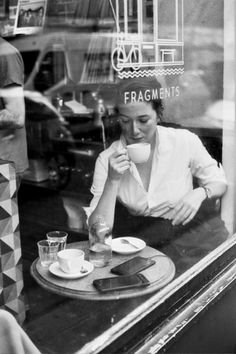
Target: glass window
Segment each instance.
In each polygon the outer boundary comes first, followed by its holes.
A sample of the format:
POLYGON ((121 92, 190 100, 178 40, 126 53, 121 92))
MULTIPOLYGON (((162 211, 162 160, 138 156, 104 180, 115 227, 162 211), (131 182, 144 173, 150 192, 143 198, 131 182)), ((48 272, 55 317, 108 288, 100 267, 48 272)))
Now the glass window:
POLYGON ((143 8, 143 23, 144 33, 147 33, 151 35, 152 37, 154 34, 154 19, 153 15, 154 9, 154 4, 153 0, 152 0, 147 1, 143 8))
POLYGON ((49 51, 51 52, 47 52, 42 60, 40 65, 39 70, 34 80, 34 84, 36 89, 40 92, 44 91, 55 85, 65 78, 66 71, 65 70, 65 56, 63 52, 61 51, 49 51))
POLYGON ((131 33, 137 33, 138 31, 138 3, 136 0, 132 1, 134 0, 128 2, 128 15, 130 19, 130 21, 128 25, 128 32, 131 33))
POLYGON ((172 0, 168 0, 164 2, 162 1, 158 1, 157 9, 158 17, 158 38, 161 39, 170 39, 174 40, 176 37, 176 27, 178 19, 178 10, 176 7, 176 2, 178 5, 178 1, 172 0))
MULTIPOLYGON (((26 106, 27 134, 30 164, 29 173, 24 176, 19 199, 26 293, 29 299, 30 315, 25 327, 32 339, 43 352, 58 353, 132 352, 174 313, 234 259, 235 231, 235 105, 234 101, 235 81, 235 38, 232 30, 235 26, 234 1, 156 0, 88 1, 77 2, 75 17, 62 25, 60 16, 60 30, 48 21, 45 30, 53 36, 59 35, 64 45, 64 51, 50 50, 38 57, 40 64, 36 74, 27 65, 27 71, 32 73, 35 90, 40 92, 29 97, 26 106), (129 236, 146 242, 147 247, 136 253, 135 246, 125 244, 120 240, 120 251, 114 248, 113 257, 114 266, 134 256, 154 257, 156 272, 149 268, 142 272, 152 282, 150 287, 107 295, 98 293, 92 285, 93 278, 103 278, 105 270, 99 267, 82 279, 64 280, 43 270, 37 262, 36 241, 46 237, 46 231, 63 230, 68 233, 68 245, 85 249, 89 261, 89 246, 88 215, 91 219, 96 213, 114 216, 113 241, 129 236), (148 143, 148 160, 140 163, 127 161, 127 146, 142 142, 148 143), (89 292, 84 296, 82 285, 88 281, 89 292), (31 271, 38 283, 32 285, 31 271), (125 163, 117 168, 119 157, 125 163)), ((50 15, 56 22, 57 16, 50 4, 50 15)), ((32 52, 23 60, 31 65, 32 52)), ((116 276, 108 268, 106 275, 116 276)), ((45 40, 45 49, 52 46, 45 40)))
POLYGON ((33 51, 28 51, 26 52, 22 51, 21 53, 24 63, 25 82, 28 80, 29 76, 31 73, 33 69, 37 59, 39 55, 39 51, 37 50, 33 51))

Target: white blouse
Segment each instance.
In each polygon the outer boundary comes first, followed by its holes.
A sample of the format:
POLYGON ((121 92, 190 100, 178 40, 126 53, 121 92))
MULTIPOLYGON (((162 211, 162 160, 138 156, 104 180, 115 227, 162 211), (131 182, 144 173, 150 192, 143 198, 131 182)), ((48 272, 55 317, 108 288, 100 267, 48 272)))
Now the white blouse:
MULTIPOLYGON (((222 182, 227 183, 224 171, 222 167, 218 167, 216 160, 211 157, 202 143, 198 136, 184 129, 176 129, 167 127, 157 126, 157 141, 154 153, 149 186, 148 191, 144 188, 139 174, 135 164, 131 162, 131 168, 121 178, 117 197, 120 202, 130 210, 130 214, 156 217, 171 218, 172 209, 173 205, 187 193, 193 189, 193 176, 197 177, 199 184, 204 186, 210 182, 222 182)), ((126 146, 124 139, 122 138, 115 142, 98 156, 95 167, 93 182, 91 189, 93 197, 89 208, 84 208, 88 216, 95 208, 103 191, 104 185, 106 181, 108 172, 108 162, 109 156, 121 146, 126 146)))

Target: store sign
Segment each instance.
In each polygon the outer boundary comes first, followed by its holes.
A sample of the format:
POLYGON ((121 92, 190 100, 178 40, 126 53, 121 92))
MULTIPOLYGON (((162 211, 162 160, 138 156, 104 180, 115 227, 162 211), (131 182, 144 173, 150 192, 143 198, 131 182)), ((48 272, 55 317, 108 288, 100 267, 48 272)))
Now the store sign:
POLYGON ((14 34, 29 34, 36 33, 43 29, 45 18, 47 0, 19 0, 18 5, 17 12, 14 29, 14 34))
POLYGON ((184 51, 183 28, 183 0, 115 0, 109 0, 116 23, 117 33, 117 39, 111 57, 112 65, 117 74, 120 79, 126 78, 171 75, 181 75, 184 71, 184 51))
POLYGON ((170 87, 162 88, 163 87, 152 89, 140 90, 139 92, 135 91, 125 91, 124 94, 124 102, 125 104, 129 103, 146 102, 159 99, 165 99, 174 97, 178 97, 180 94, 180 90, 179 86, 172 86, 174 87, 170 87))

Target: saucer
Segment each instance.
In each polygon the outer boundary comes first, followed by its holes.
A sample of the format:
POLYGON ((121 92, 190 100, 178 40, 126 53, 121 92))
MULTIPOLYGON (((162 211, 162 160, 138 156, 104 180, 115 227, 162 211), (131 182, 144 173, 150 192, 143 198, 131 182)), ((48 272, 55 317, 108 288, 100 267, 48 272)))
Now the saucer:
POLYGON ((92 272, 94 268, 93 264, 85 260, 82 266, 88 272, 82 272, 80 271, 76 273, 66 273, 61 270, 58 262, 55 262, 49 266, 49 270, 53 275, 66 279, 74 279, 81 278, 88 275, 88 274, 92 272))
POLYGON ((132 254, 139 252, 145 248, 146 247, 146 243, 141 239, 134 237, 120 237, 112 240, 112 250, 117 253, 125 255, 132 254), (122 243, 122 240, 126 240, 130 242, 128 243, 122 243))

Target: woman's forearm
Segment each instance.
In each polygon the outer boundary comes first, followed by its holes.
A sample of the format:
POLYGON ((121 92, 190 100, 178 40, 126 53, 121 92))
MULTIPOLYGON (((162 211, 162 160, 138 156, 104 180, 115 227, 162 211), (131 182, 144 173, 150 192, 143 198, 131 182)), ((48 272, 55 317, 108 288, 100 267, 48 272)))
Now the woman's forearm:
MULTIPOLYGON (((95 209, 90 216, 88 222, 89 225, 93 224, 96 220, 97 216, 102 215, 106 222, 108 226, 113 227, 115 210, 116 201, 118 190, 122 176, 130 169, 130 161, 125 148, 119 148, 113 153, 109 156, 108 165, 107 177, 105 183, 102 194, 95 209)), ((97 169, 94 176, 100 172, 97 169)), ((96 178, 93 179, 96 181, 96 178)))
POLYGON ((96 220, 97 216, 102 215, 104 218, 107 224, 112 228, 113 226, 116 201, 117 193, 119 185, 119 181, 113 181, 108 178, 107 179, 104 188, 103 192, 96 207, 90 216, 88 221, 89 225, 92 225, 96 220))
POLYGON ((222 182, 211 182, 204 186, 205 188, 209 189, 210 198, 219 198, 223 196, 227 190, 227 184, 222 182))

